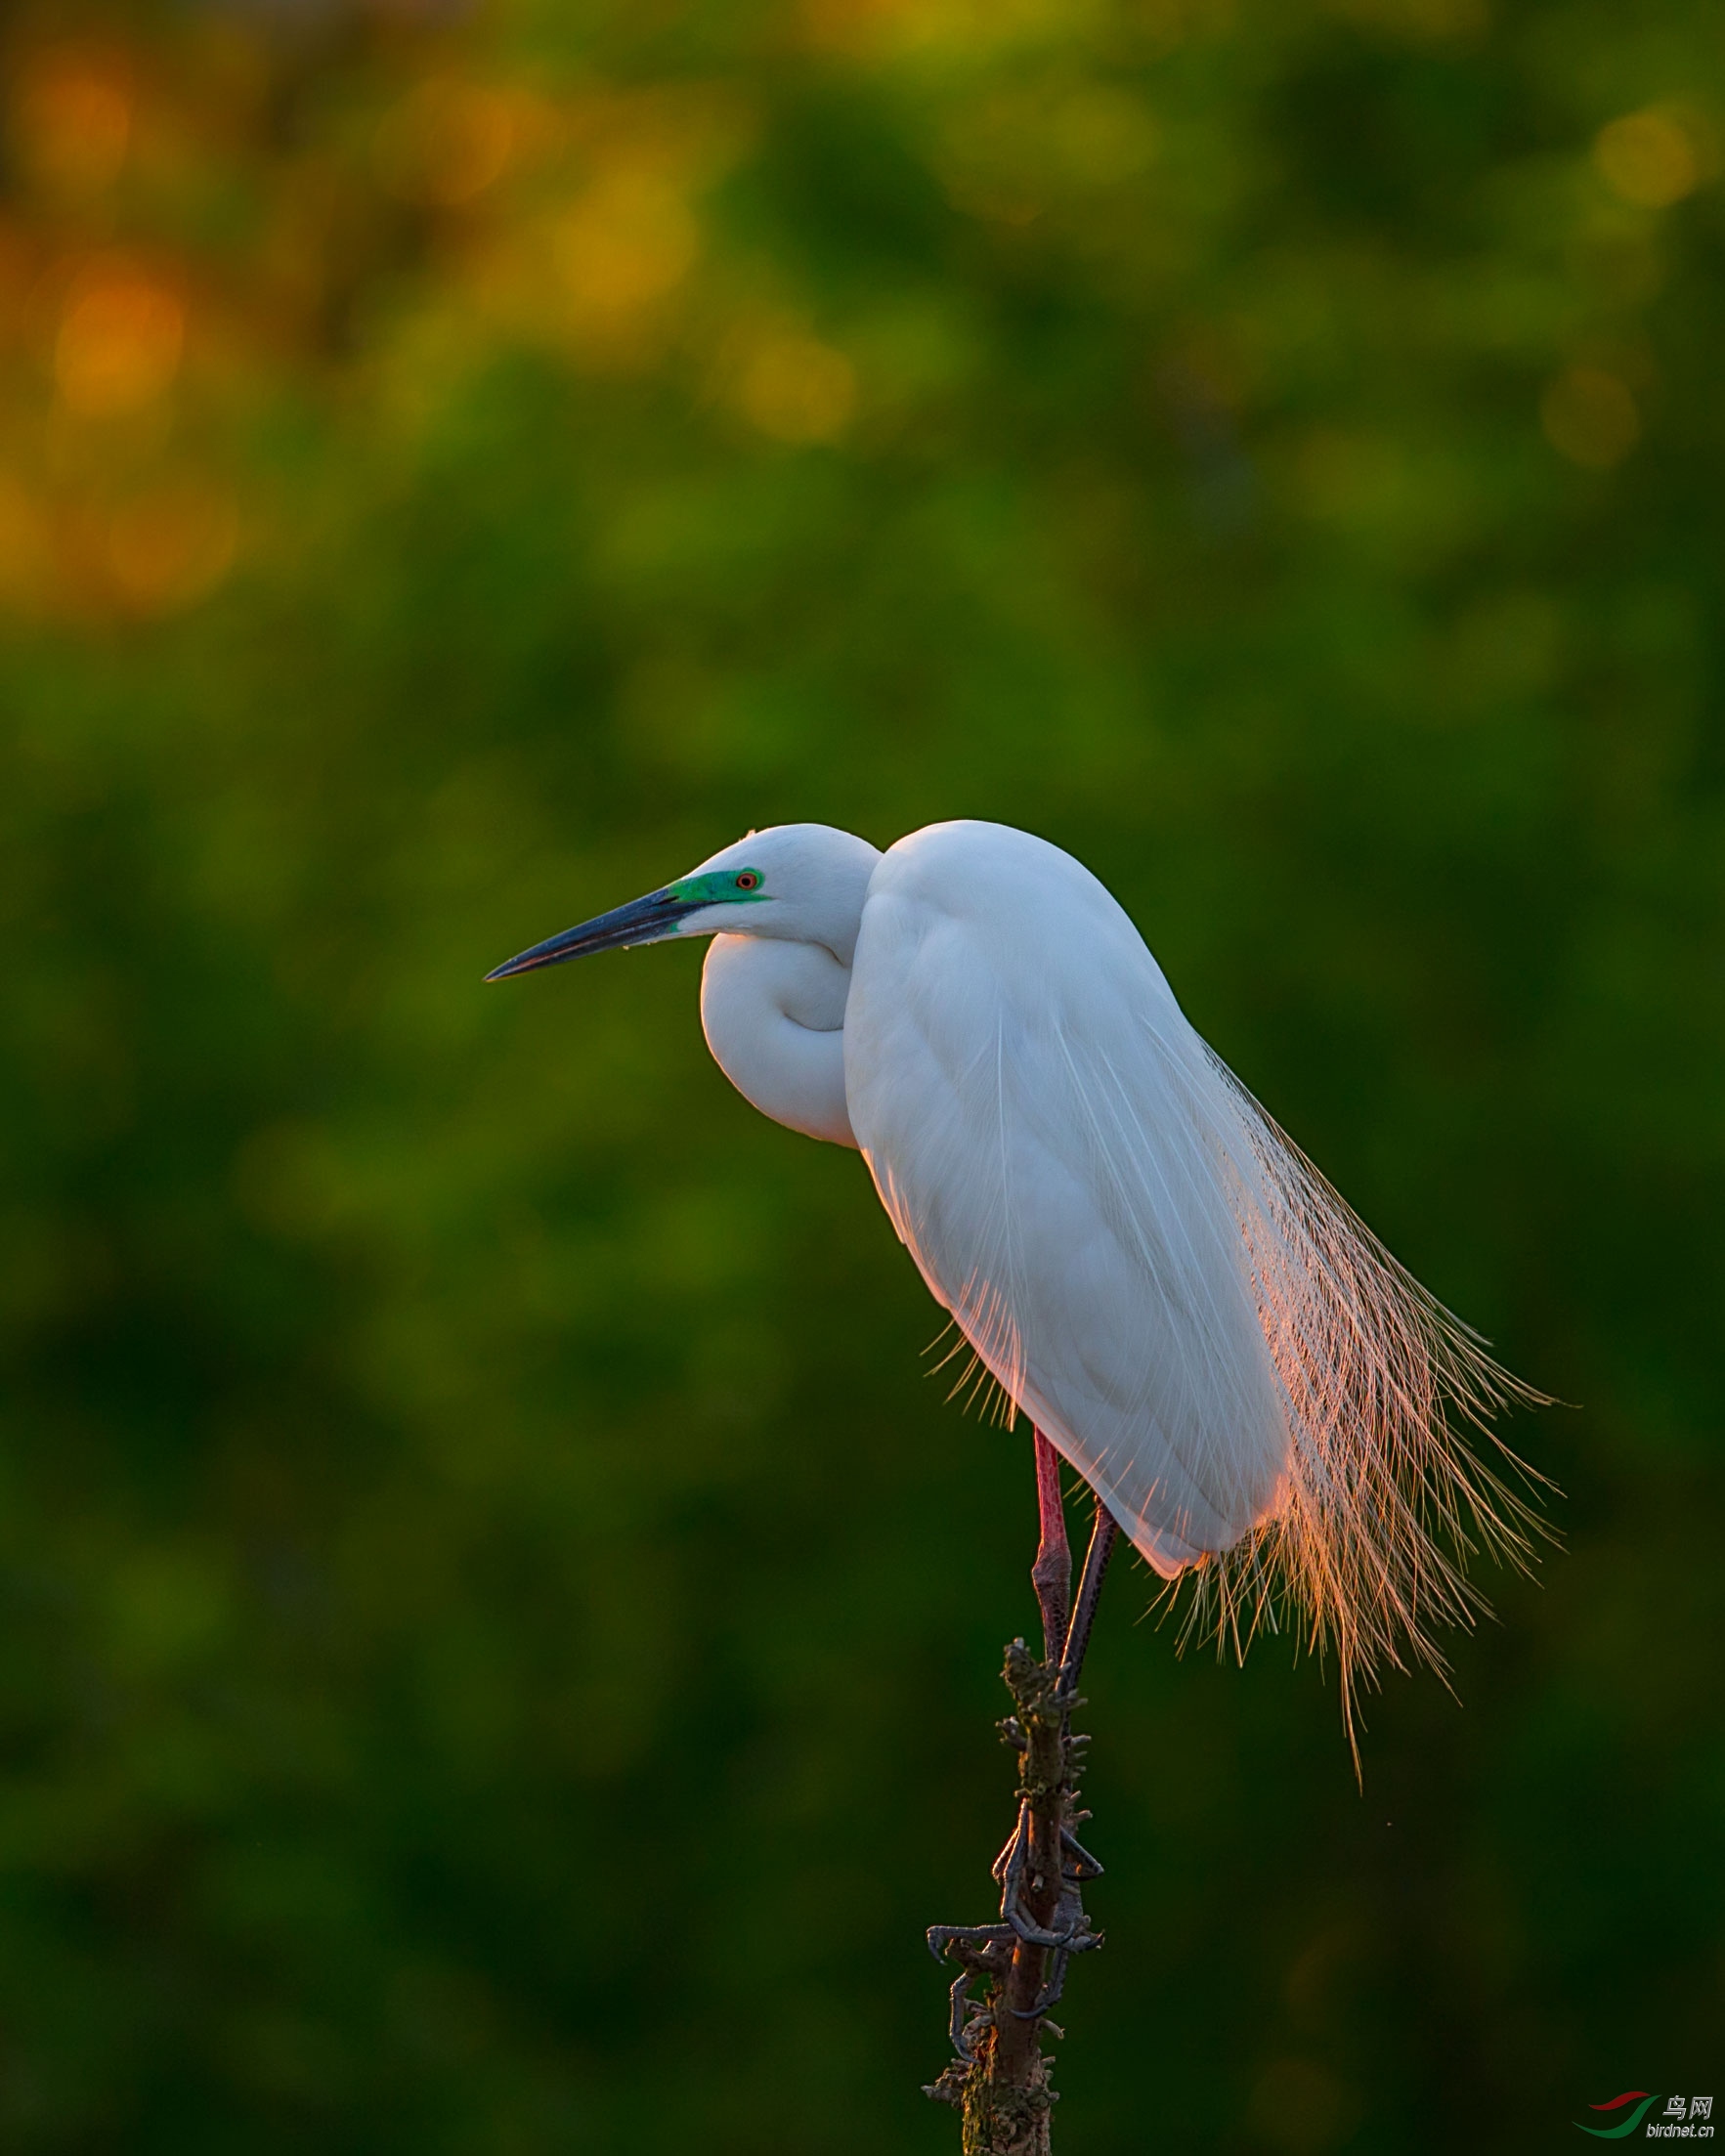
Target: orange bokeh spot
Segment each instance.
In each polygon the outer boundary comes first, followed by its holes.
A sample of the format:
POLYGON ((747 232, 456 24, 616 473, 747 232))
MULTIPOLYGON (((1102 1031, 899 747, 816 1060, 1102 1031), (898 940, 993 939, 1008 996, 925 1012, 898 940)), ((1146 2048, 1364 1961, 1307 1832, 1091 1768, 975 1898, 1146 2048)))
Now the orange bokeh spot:
POLYGON ((124 67, 113 56, 65 51, 45 54, 22 76, 16 104, 16 135, 24 167, 40 182, 60 193, 96 194, 113 182, 123 165, 131 133, 132 101, 124 67))
POLYGON ((516 117, 509 99, 462 82, 445 79, 421 83, 385 117, 376 139, 377 159, 386 184, 402 197, 453 208, 475 197, 501 177, 516 142, 516 117))
POLYGON ((167 391, 178 371, 184 344, 185 311, 175 295, 138 271, 115 266, 105 269, 76 286, 64 312, 55 349, 55 375, 63 404, 78 416, 96 418, 115 416, 141 409, 167 391))

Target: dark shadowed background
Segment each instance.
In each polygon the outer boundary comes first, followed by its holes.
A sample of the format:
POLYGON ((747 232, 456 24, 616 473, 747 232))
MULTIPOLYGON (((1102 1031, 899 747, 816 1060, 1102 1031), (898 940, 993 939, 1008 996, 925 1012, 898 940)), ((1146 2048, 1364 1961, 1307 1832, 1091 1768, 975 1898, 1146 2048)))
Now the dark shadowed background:
POLYGON ((993 1737, 1000 1643, 1032 1623, 1029 1442, 964 1417, 922 1357, 939 1322, 854 1158, 764 1123, 710 1064, 696 1021, 697 948, 649 951, 482 990, 487 967, 775 820, 829 820, 878 841, 956 814, 1024 824, 1089 862, 1139 921, 1194 1021, 1411 1267, 1565 1408, 1510 1433, 1558 1484, 1567 1555, 1488 1586, 1502 1621, 1455 1644, 1455 1688, 1394 1676, 1371 1702, 1358 1791, 1328 1673, 1265 1641, 1243 1671, 1175 1650, 1139 1567, 1110 1582, 1090 1685, 1101 1954, 1073 1969, 1057 2137, 1062 2154, 1554 2149, 1623 2088, 1722 2097, 1721 1380, 1725 38, 1703 0, 501 0, 494 7, 141 4, 8 11, 0 262, 0 889, 4 890, 0 1521, 0 2141, 30 2156, 954 2151, 958 2123, 917 2092, 944 2062, 945 1994, 921 1927, 988 1915, 1013 1769, 993 1737))

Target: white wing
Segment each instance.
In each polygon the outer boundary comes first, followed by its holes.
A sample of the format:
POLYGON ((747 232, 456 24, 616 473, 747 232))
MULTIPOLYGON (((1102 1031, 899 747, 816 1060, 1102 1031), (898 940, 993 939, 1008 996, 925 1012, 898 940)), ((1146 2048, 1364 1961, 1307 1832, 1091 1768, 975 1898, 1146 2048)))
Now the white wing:
POLYGON ((844 1023, 845 1084, 851 1121, 884 1205, 928 1283, 1004 1387, 1101 1494, 1150 1563, 1166 1575, 1237 1542, 1283 1501, 1291 1433, 1284 1396, 1260 1316, 1251 1253, 1240 1224, 1257 1167, 1243 1113, 1128 917, 1079 863, 1042 841, 998 826, 958 822, 916 833, 885 853, 869 886, 844 1023))

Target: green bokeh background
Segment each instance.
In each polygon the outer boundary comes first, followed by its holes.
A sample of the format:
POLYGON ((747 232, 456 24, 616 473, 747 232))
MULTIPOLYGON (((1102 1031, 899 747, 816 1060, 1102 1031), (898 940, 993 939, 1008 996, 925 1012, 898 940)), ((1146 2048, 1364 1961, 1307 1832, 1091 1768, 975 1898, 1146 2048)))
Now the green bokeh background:
POLYGON ((17 2151, 510 2155, 955 2149, 957 2122, 917 2092, 943 2064, 945 1997, 922 1926, 986 1916, 1012 1770, 991 1737, 1001 1640, 1031 1625, 1029 1445, 951 1406, 922 1357, 939 1322, 854 1158, 764 1123, 706 1058, 693 948, 637 953, 482 992, 487 966, 776 820, 830 820, 881 842, 951 815, 1026 825, 1090 863, 1138 920, 1193 1020, 1408 1264, 1566 1407, 1516 1427, 1569 1545, 1454 1650, 1455 1691, 1395 1675, 1368 1707, 1359 1793, 1328 1674, 1268 1641, 1243 1671, 1175 1650, 1141 1567, 1110 1582, 1091 1681, 1101 1954, 1073 1969, 1057 2127, 1062 2154, 1555 2148, 1619 2089, 1713 2091, 1724 2056, 1720 1532, 1725 448, 1725 46, 1711 6, 1581 0, 504 0, 476 14, 294 7, 22 8, 10 16, 0 370, 5 1428, 0 1452, 0 2140, 17 2151))

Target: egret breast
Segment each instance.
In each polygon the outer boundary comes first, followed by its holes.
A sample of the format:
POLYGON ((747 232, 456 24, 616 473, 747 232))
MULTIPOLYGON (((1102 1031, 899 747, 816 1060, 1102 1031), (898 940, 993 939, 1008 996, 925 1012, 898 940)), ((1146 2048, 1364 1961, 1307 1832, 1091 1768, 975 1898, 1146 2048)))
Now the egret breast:
POLYGON ((701 1006, 703 1028, 712 1055, 732 1083, 761 1113, 800 1133, 855 1148, 856 1142, 847 1113, 842 1035, 851 973, 824 946, 751 935, 713 935, 704 967, 701 1006))

